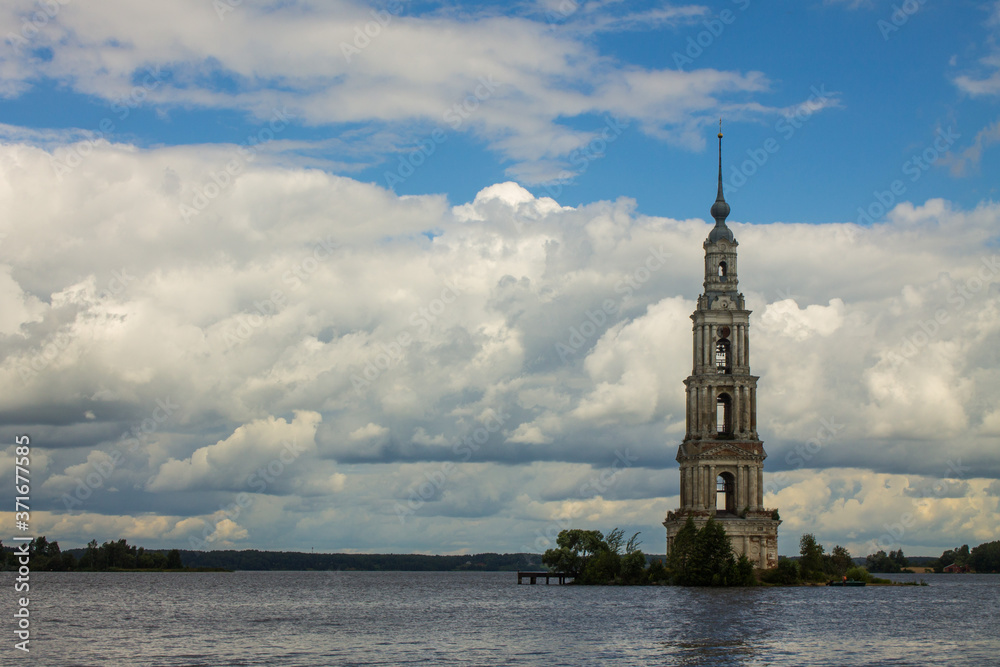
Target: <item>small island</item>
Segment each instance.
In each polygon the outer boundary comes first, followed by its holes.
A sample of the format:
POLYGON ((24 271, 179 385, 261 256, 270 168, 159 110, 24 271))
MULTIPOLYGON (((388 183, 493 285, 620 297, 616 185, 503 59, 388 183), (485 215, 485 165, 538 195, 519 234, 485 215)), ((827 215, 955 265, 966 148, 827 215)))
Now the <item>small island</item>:
MULTIPOLYGON (((617 528, 604 535, 598 530, 564 529, 557 538, 557 547, 546 551, 541 561, 552 571, 564 575, 567 583, 579 585, 666 585, 723 587, 742 586, 819 586, 834 585, 865 586, 927 586, 925 581, 898 582, 877 577, 872 573, 911 572, 901 549, 887 554, 883 551, 867 556, 864 566, 857 564, 846 548, 836 545, 828 554, 812 533, 803 535, 800 540, 800 556, 796 559, 781 557, 774 569, 759 569, 744 555, 737 557, 722 525, 710 518, 700 530, 690 518, 675 536, 673 547, 667 559, 649 558, 639 549, 638 532, 625 541, 623 530, 617 528)), ((978 562, 985 572, 1000 570, 1000 542, 983 543, 971 551, 964 546, 965 560, 978 562)), ((944 552, 941 561, 952 562, 960 550, 944 552)))

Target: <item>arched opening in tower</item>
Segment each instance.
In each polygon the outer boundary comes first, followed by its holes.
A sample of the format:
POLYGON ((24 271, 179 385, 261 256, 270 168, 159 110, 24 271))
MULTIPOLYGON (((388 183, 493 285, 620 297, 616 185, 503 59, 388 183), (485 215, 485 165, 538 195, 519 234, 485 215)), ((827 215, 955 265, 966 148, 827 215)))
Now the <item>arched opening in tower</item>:
POLYGON ((716 429, 718 434, 732 434, 733 430, 732 409, 732 400, 728 393, 719 393, 717 400, 716 429))
POLYGON ((727 264, 725 261, 721 261, 719 264, 718 276, 721 278, 727 276, 727 264))
POLYGON ((718 374, 731 374, 731 366, 730 351, 731 347, 729 339, 722 338, 717 342, 716 349, 716 366, 718 374))
POLYGON ((716 513, 722 513, 737 514, 738 510, 736 506, 735 479, 732 473, 726 472, 718 474, 717 480, 716 513))

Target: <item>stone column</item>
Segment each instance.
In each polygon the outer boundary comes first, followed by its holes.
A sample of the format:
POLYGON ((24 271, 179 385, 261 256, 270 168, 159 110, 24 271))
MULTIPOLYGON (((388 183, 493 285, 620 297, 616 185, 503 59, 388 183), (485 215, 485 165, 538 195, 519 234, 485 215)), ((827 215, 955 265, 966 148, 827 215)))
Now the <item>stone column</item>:
POLYGON ((764 487, 763 482, 763 470, 762 465, 757 471, 758 492, 758 496, 757 501, 759 507, 763 508, 763 499, 762 501, 764 487))
POLYGON ((695 427, 696 431, 700 434, 704 432, 705 428, 704 422, 705 396, 706 389, 703 385, 697 387, 698 396, 696 412, 696 421, 697 423, 695 427))
POLYGON ((743 395, 742 388, 738 385, 734 385, 733 390, 732 417, 734 434, 739 434, 743 429, 742 415, 743 411, 743 395))
POLYGON ((715 349, 716 329, 716 325, 709 325, 708 349, 709 367, 709 372, 715 372, 715 349))
POLYGON ((743 398, 741 402, 741 422, 743 431, 750 433, 752 430, 750 423, 750 394, 749 387, 745 386, 741 388, 743 398))
POLYGON ((749 489, 750 493, 750 501, 749 503, 751 510, 756 510, 760 508, 757 499, 757 476, 755 470, 748 470, 750 481, 749 489))
POLYGON ((731 354, 732 358, 729 362, 734 373, 740 364, 740 355, 741 351, 740 338, 737 334, 740 326, 734 324, 732 328, 731 339, 732 343, 731 348, 731 354))
POLYGON ((715 414, 715 387, 705 386, 705 402, 703 406, 703 417, 704 421, 703 426, 706 433, 712 436, 715 432, 715 425, 716 421, 715 414))
POLYGON ((708 364, 709 332, 709 325, 703 324, 701 328, 702 337, 701 356, 702 361, 701 362, 703 367, 708 364))
POLYGON ((743 338, 744 344, 744 352, 745 364, 749 367, 749 339, 748 326, 744 326, 743 338))
POLYGON ((742 503, 743 487, 742 483, 743 477, 743 466, 737 462, 735 477, 735 497, 734 495, 737 513, 742 510, 742 503))
POLYGON ((748 363, 746 344, 745 345, 746 325, 740 325, 741 353, 741 365, 745 367, 748 363))
POLYGON ((690 434, 691 430, 690 431, 691 405, 691 393, 689 388, 686 388, 685 405, 685 429, 687 434, 690 434))
POLYGON ((710 466, 710 483, 709 488, 710 496, 709 510, 714 509, 717 504, 717 493, 716 488, 717 482, 715 468, 714 464, 710 466))
POLYGON ((741 367, 745 365, 744 357, 745 353, 743 341, 743 333, 744 325, 740 324, 737 328, 738 332, 737 338, 739 342, 739 364, 741 367))
POLYGON ((738 470, 739 474, 738 510, 741 511, 748 505, 748 491, 747 487, 748 475, 748 468, 745 464, 739 466, 738 470))
POLYGON ((693 367, 692 374, 697 373, 698 357, 698 347, 699 331, 697 325, 694 325, 692 333, 693 337, 693 341, 692 354, 693 367))

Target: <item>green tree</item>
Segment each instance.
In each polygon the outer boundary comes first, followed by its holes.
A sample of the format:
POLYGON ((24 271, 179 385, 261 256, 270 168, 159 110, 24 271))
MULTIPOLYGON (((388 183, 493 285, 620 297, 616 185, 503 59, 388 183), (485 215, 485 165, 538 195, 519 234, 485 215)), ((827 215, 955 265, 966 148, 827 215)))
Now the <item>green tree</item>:
POLYGON ((183 567, 179 550, 177 549, 171 549, 168 553, 166 559, 166 569, 180 569, 183 567))
POLYGON ((908 562, 901 549, 897 551, 891 551, 888 555, 883 549, 866 557, 866 567, 868 572, 877 573, 899 573, 908 562))
POLYGON ((548 550, 543 554, 542 562, 552 570, 573 575, 575 579, 580 577, 590 560, 597 554, 608 549, 601 532, 592 530, 570 529, 561 531, 557 538, 557 548, 548 550))
MULTIPOLYGON (((642 551, 636 551, 627 554, 621 558, 621 581, 625 584, 632 585, 642 583, 647 579, 646 566, 646 558, 642 551)), ((661 570, 663 564, 659 561, 653 561, 659 564, 661 570)))
POLYGON ((732 585, 736 563, 730 540, 726 534, 723 525, 710 517, 706 523, 699 532, 696 544, 696 560, 689 568, 692 574, 690 585, 709 586, 725 586, 732 585))
POLYGON ((693 518, 689 515, 684 525, 674 537, 667 563, 667 569, 677 584, 686 580, 689 566, 696 556, 695 549, 699 532, 694 523, 693 518))
POLYGON ((966 544, 955 550, 955 564, 962 566, 968 566, 970 561, 971 556, 969 546, 966 544))
POLYGON ((655 558, 650 564, 647 571, 647 576, 649 583, 655 584, 664 583, 669 580, 669 575, 663 561, 655 558))
POLYGON ((776 568, 770 570, 766 570, 761 573, 761 580, 766 583, 784 585, 793 585, 800 582, 800 569, 798 563, 787 558, 780 558, 776 568))
POLYGON ((813 579, 822 576, 823 572, 823 561, 824 549, 822 545, 817 542, 813 534, 803 534, 800 539, 800 556, 799 565, 802 578, 807 579, 813 579))
POLYGON ((931 565, 935 572, 939 573, 943 572, 943 569, 955 562, 956 555, 954 550, 949 549, 944 551, 940 557, 931 565))
POLYGON ((621 557, 609 549, 601 549, 587 563, 582 572, 578 583, 591 584, 608 584, 616 582, 621 570, 621 557))
POLYGON ((625 554, 621 557, 620 576, 622 583, 632 585, 642 583, 647 579, 646 566, 646 555, 638 548, 641 542, 637 539, 640 533, 636 532, 625 544, 625 554))
POLYGON ((736 563, 735 576, 729 585, 738 586, 754 586, 758 584, 755 573, 753 564, 745 554, 741 554, 736 563))
POLYGON ((692 518, 688 517, 686 523, 674 537, 667 568, 674 583, 687 586, 743 586, 757 584, 752 563, 744 556, 737 561, 733 552, 730 540, 722 524, 710 518, 700 530, 696 528, 692 518))
POLYGON ((620 554, 625 543, 624 540, 624 531, 617 527, 613 529, 603 538, 608 550, 616 554, 620 554))
POLYGON ((622 529, 615 528, 605 537, 600 532, 575 529, 561 531, 557 539, 557 548, 547 550, 542 558, 543 564, 557 571, 572 574, 576 584, 636 584, 645 583, 648 577, 645 571, 646 557, 638 548, 640 541, 636 532, 626 543, 622 529))
POLYGON ((970 554, 970 564, 975 571, 979 573, 991 573, 1000 572, 1000 541, 993 541, 981 544, 973 549, 970 554))
POLYGON ((833 549, 826 561, 829 565, 827 569, 827 573, 836 577, 841 577, 845 575, 847 570, 854 566, 852 557, 847 549, 837 544, 833 549))

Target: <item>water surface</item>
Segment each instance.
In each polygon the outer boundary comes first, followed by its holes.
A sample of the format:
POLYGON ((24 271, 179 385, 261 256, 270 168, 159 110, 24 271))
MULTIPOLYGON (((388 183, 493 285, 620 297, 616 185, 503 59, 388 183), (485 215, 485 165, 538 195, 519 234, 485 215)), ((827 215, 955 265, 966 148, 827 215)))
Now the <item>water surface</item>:
MULTIPOLYGON (((593 587, 517 585, 515 573, 240 572, 224 573, 32 573, 31 589, 32 653, 16 662, 56 667, 122 665, 150 666, 463 665, 871 665, 1000 665, 1000 575, 895 575, 897 580, 926 578, 930 587, 691 589, 675 587, 593 587)), ((4 618, 11 619, 13 593, 4 596, 4 618)), ((12 573, 3 573, 3 587, 12 591, 12 573)), ((14 653, 9 632, 3 663, 14 653)))

